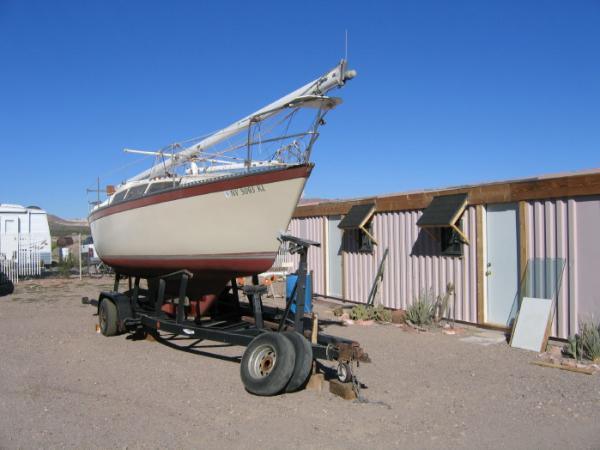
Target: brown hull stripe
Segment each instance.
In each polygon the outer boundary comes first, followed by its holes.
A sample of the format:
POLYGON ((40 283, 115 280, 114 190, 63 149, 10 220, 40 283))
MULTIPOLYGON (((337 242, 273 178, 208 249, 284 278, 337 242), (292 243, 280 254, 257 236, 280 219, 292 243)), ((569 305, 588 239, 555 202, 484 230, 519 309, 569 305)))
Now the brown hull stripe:
POLYGON ((89 216, 90 223, 100 218, 120 212, 124 211, 184 198, 241 188, 261 184, 267 184, 297 178, 307 178, 310 174, 312 167, 311 163, 301 166, 247 175, 194 185, 184 187, 170 191, 154 194, 137 199, 123 202, 115 205, 102 208, 96 211, 89 216))
POLYGON ((130 272, 141 272, 149 270, 156 271, 167 271, 185 269, 195 272, 202 272, 204 271, 234 273, 232 272, 247 273, 262 273, 269 269, 272 265, 275 259, 275 254, 271 257, 253 258, 217 258, 211 259, 207 258, 199 259, 157 258, 142 258, 144 259, 120 257, 114 258, 108 257, 102 258, 103 262, 110 266, 126 269, 130 272))

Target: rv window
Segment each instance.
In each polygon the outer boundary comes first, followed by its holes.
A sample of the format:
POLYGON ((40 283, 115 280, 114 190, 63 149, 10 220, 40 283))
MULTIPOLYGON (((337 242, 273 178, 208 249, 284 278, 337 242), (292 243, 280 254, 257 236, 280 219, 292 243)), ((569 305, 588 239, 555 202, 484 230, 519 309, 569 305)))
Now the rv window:
POLYGON ((140 184, 142 185, 137 185, 129 189, 126 199, 126 200, 130 200, 135 199, 141 197, 144 193, 148 185, 146 184, 140 184))
POLYGON ((149 194, 165 190, 177 186, 178 182, 169 181, 165 181, 167 182, 157 182, 150 184, 150 186, 147 192, 147 194, 149 194))
POLYGON ((123 190, 114 195, 112 199, 111 204, 114 204, 123 201, 124 198, 126 193, 127 193, 127 190, 123 190))

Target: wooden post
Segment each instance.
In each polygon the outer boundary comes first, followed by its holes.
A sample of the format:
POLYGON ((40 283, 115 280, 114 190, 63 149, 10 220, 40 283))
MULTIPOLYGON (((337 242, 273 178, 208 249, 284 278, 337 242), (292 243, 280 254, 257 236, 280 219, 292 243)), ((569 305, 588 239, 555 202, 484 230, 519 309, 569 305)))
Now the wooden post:
POLYGON ((83 279, 82 278, 82 254, 81 237, 81 233, 79 233, 78 247, 79 259, 79 280, 83 279))
POLYGON ((484 307, 484 294, 485 296, 484 287, 484 274, 486 270, 486 263, 484 260, 484 240, 485 230, 483 224, 483 205, 476 205, 476 261, 477 283, 477 324, 483 324, 485 320, 484 307))
POLYGON ((524 280, 528 259, 528 235, 527 206, 527 202, 521 200, 519 203, 519 263, 520 282, 524 280))

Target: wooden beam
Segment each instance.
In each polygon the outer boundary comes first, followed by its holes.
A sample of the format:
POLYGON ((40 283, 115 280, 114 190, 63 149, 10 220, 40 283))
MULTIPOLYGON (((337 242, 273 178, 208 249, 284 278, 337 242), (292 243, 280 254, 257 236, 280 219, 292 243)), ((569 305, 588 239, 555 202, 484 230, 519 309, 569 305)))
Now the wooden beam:
POLYGON ((559 364, 556 364, 537 360, 539 361, 532 361, 531 364, 537 365, 542 367, 553 368, 586 374, 591 375, 595 374, 595 369, 591 367, 576 367, 559 364))
POLYGON ((527 206, 527 202, 521 200, 519 204, 519 265, 520 281, 523 282, 524 280, 528 259, 528 223, 527 206))
POLYGON ((376 202, 376 212, 403 211, 423 209, 428 206, 434 196, 464 193, 469 194, 469 205, 476 205, 492 203, 507 203, 531 200, 559 198, 600 194, 600 172, 589 174, 551 177, 480 185, 412 193, 383 196, 341 201, 331 201, 298 206, 293 217, 305 217, 329 215, 346 214, 353 205, 376 202))
POLYGON ((361 225, 359 228, 360 230, 366 234, 374 245, 378 245, 378 243, 377 241, 372 234, 368 232, 368 230, 361 225))
POLYGON ((457 226, 453 224, 451 227, 455 232, 459 234, 465 244, 470 245, 470 243, 467 237, 461 229, 457 226))
POLYGON ((484 258, 484 239, 485 231, 483 225, 483 205, 477 205, 476 210, 476 258, 477 288, 477 324, 484 324, 485 319, 484 308, 485 303, 484 300, 484 273, 486 269, 484 258))

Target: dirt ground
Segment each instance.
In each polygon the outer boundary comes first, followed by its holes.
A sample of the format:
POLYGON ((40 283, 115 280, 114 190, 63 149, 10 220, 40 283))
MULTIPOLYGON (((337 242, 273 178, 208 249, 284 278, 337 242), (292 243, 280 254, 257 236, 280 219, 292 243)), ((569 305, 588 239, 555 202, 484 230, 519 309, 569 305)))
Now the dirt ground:
POLYGON ((198 349, 204 357, 147 340, 132 341, 127 335, 107 338, 95 332, 94 308, 80 304, 81 296, 96 297, 101 287, 109 288, 111 279, 96 280, 40 280, 20 283, 12 295, 0 298, 0 448, 258 448, 462 448, 483 449, 600 448, 600 375, 587 375, 534 366, 535 353, 510 349, 504 342, 486 346, 462 341, 461 337, 442 334, 407 332, 392 325, 329 327, 326 332, 356 339, 367 349, 374 362, 360 366, 359 377, 368 387, 364 392, 369 403, 347 402, 327 392, 306 391, 269 398, 254 397, 245 391, 239 377, 239 362, 243 349, 205 342, 198 349))

